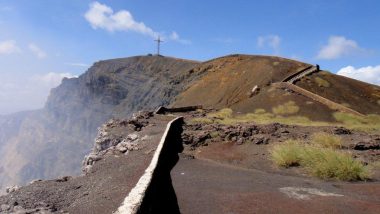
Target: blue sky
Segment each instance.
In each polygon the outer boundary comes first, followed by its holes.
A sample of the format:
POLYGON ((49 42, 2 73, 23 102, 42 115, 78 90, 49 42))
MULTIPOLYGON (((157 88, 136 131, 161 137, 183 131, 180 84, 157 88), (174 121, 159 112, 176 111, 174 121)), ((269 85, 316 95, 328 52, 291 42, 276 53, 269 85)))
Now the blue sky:
POLYGON ((165 41, 162 47, 162 54, 175 57, 199 60, 206 60, 216 57, 234 53, 276 55, 321 65, 323 69, 380 85, 380 12, 380 2, 367 0, 359 1, 304 1, 299 0, 287 1, 276 0, 259 1, 237 0, 233 1, 209 0, 200 1, 180 0, 153 1, 143 0, 121 0, 99 1, 77 0, 0 0, 0 74, 3 82, 0 88, 0 114, 6 114, 22 110, 34 109, 42 107, 51 88, 57 86, 64 76, 71 77, 80 75, 93 63, 98 60, 147 54, 155 51, 154 37, 161 35, 165 41))

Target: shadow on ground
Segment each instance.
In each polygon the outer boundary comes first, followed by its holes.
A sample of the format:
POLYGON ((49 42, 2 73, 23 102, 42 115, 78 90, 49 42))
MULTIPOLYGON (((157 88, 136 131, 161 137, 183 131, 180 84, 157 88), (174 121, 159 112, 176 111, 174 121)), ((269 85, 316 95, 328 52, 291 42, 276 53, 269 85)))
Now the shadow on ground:
POLYGON ((170 173, 171 171, 177 163, 179 159, 178 153, 182 153, 183 149, 181 134, 183 130, 182 127, 183 119, 175 121, 172 125, 172 128, 169 130, 167 142, 166 141, 159 158, 158 164, 153 176, 151 185, 149 187, 143 200, 143 202, 138 212, 139 213, 172 213, 170 214, 180 213, 179 207, 176 194, 172 184, 172 181, 170 173))

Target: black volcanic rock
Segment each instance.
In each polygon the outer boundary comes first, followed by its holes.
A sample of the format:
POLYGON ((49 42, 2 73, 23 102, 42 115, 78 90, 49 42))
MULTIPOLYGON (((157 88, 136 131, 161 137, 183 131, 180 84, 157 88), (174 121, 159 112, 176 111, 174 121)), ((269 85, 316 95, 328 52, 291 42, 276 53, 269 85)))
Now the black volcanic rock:
POLYGON ((99 126, 111 118, 118 117, 128 117, 134 112, 141 110, 151 110, 161 105, 168 105, 172 100, 196 75, 189 72, 199 62, 159 56, 138 56, 127 58, 107 60, 95 63, 86 73, 77 78, 64 79, 61 85, 52 90, 44 109, 38 111, 15 116, 0 117, 0 185, 3 190, 8 185, 23 184, 34 179, 43 179, 57 177, 64 175, 80 173, 81 163, 85 154, 87 154, 91 148, 99 126))

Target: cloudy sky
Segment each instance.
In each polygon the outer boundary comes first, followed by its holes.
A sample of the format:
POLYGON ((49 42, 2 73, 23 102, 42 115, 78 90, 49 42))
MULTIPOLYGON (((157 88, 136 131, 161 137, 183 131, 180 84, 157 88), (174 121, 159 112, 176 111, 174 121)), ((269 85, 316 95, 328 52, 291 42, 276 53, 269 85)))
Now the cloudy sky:
POLYGON ((236 0, 232 1, 206 0, 199 2, 184 0, 151 1, 147 0, 107 0, 100 1, 80 0, 0 0, 0 114, 7 114, 18 111, 41 108, 44 103, 51 88, 57 86, 63 77, 75 77, 85 72, 91 64, 98 60, 136 55, 144 55, 155 52, 154 38, 159 35, 165 39, 162 49, 164 55, 199 60, 203 60, 234 53, 277 55, 296 59, 315 64, 320 64, 321 68, 343 75, 380 85, 380 30, 377 26, 380 21, 380 2, 375 0, 349 1, 338 0, 332 1, 297 0, 289 1, 276 0, 256 1, 236 0))

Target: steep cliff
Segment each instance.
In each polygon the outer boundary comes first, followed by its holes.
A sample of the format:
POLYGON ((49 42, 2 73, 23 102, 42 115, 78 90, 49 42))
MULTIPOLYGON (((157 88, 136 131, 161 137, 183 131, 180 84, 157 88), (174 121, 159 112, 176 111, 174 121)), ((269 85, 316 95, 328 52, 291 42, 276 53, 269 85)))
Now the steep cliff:
POLYGON ((98 127, 107 120, 114 117, 128 117, 133 112, 144 109, 153 109, 161 105, 166 105, 197 75, 192 75, 188 72, 199 62, 159 56, 138 56, 129 58, 106 60, 95 63, 87 72, 78 78, 64 79, 61 85, 52 90, 44 109, 17 116, 0 117, 0 150, 1 154, 0 161, 0 184, 2 188, 9 185, 22 184, 34 179, 55 177, 63 175, 79 173, 81 162, 92 146, 98 127))

